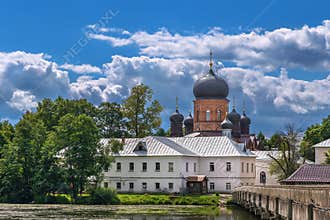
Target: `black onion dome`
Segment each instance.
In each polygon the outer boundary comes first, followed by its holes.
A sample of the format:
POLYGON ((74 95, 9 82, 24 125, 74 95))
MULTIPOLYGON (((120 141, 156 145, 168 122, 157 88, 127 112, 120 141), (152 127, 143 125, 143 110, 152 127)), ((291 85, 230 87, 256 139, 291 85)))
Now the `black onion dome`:
POLYGON ((170 119, 171 122, 182 122, 184 120, 184 116, 180 113, 179 112, 177 109, 175 112, 171 114, 170 119))
POLYGON ((239 113, 236 112, 235 108, 233 108, 232 112, 228 114, 228 119, 233 123, 239 122, 241 117, 239 113))
POLYGON ((193 119, 191 114, 190 114, 185 118, 184 123, 184 125, 187 126, 193 126, 193 119))
POLYGON ((198 79, 195 83, 193 87, 193 91, 194 95, 197 99, 199 98, 212 99, 210 98, 222 99, 227 97, 229 92, 229 88, 228 85, 224 79, 215 75, 211 67, 209 71, 209 72, 205 75, 198 79))
POLYGON ((221 128, 224 129, 233 129, 233 125, 231 121, 227 119, 229 118, 228 117, 227 115, 225 119, 221 124, 221 128))
POLYGON ((243 111, 243 114, 240 120, 241 125, 244 125, 242 126, 246 125, 250 125, 251 123, 251 121, 249 117, 248 118, 245 112, 246 111, 243 111))

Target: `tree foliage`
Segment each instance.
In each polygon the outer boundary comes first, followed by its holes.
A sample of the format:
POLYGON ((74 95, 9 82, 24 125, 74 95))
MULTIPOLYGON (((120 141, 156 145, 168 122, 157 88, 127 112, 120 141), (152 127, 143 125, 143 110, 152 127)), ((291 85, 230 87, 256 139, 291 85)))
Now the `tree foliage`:
POLYGON ((314 145, 325 140, 330 138, 330 117, 326 117, 328 118, 323 119, 321 124, 316 124, 309 127, 307 129, 304 134, 303 140, 301 144, 300 152, 304 158, 315 161, 315 154, 313 146, 314 145))
POLYGON ((126 123, 127 129, 132 136, 137 137, 143 137, 148 135, 152 135, 154 130, 159 128, 161 124, 160 112, 161 112, 163 108, 157 100, 153 100, 152 97, 153 92, 148 86, 141 84, 132 88, 130 96, 124 101, 123 106, 123 114, 126 119, 126 123))

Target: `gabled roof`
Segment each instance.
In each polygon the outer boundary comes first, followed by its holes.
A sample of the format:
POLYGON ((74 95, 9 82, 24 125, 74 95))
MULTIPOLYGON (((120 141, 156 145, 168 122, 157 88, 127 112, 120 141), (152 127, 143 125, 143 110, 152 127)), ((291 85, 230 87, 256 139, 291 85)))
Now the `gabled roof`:
POLYGON ((275 151, 253 151, 251 152, 257 156, 257 158, 255 159, 260 160, 272 160, 272 158, 268 155, 274 156, 272 157, 278 158, 280 156, 280 152, 277 150, 275 151))
POLYGON ((330 148, 330 138, 326 140, 314 145, 313 147, 326 147, 330 148))
POLYGON ((252 152, 248 150, 244 151, 243 149, 244 147, 225 136, 214 136, 212 137, 184 137, 170 138, 174 141, 185 148, 190 150, 194 152, 200 156, 249 156, 256 157, 252 152))
MULTIPOLYGON (((118 156, 180 156, 184 155, 191 156, 196 156, 194 153, 187 150, 182 147, 177 145, 173 146, 170 142, 166 142, 165 137, 159 137, 147 136, 149 137, 141 138, 126 138, 124 143, 123 150, 113 155, 118 156), (145 142, 146 151, 137 151, 136 148, 140 142, 145 142)), ((105 143, 106 144, 111 139, 102 139, 101 143, 105 143)))
MULTIPOLYGON (((150 136, 143 138, 129 138, 125 139, 125 143, 122 150, 114 156, 198 156, 196 157, 205 156, 246 156, 257 157, 248 150, 244 151, 241 145, 224 136, 212 137, 176 137, 178 138, 167 137, 150 136), (141 143, 145 143, 146 150, 142 151, 137 151, 137 146, 141 143)), ((101 143, 105 144, 108 143, 109 139, 102 139, 101 143)))
POLYGON ((310 164, 306 164, 304 165, 303 165, 298 169, 289 177, 281 182, 281 183, 286 184, 330 184, 330 165, 318 165, 320 164, 314 165, 310 164))

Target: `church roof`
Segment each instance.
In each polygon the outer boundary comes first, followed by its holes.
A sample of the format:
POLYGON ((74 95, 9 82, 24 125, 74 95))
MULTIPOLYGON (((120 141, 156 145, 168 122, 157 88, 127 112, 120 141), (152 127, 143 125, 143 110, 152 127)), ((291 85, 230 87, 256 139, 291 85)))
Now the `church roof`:
POLYGON ((326 140, 314 145, 313 147, 330 147, 330 139, 328 139, 326 140))
MULTIPOLYGON (((149 136, 144 138, 129 138, 125 139, 125 143, 123 147, 123 150, 113 156, 186 156, 207 157, 211 157, 213 156, 218 157, 235 156, 256 157, 252 152, 248 150, 244 150, 241 145, 224 136, 212 137, 167 137, 149 136), (145 150, 141 151, 137 151, 136 146, 141 142, 145 143, 145 150)), ((111 139, 102 139, 101 143, 106 144, 111 139)))

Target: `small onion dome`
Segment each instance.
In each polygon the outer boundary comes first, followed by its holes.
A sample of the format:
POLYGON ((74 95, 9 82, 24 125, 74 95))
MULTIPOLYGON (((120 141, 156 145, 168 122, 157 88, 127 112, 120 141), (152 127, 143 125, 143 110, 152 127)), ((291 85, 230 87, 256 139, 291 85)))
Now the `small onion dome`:
POLYGON ((185 118, 184 123, 184 124, 186 127, 193 126, 193 119, 191 113, 185 118))
POLYGON ((228 85, 224 79, 215 75, 211 67, 209 71, 206 75, 205 75, 200 78, 194 83, 193 90, 194 95, 197 99, 201 98, 202 99, 214 99, 212 98, 219 99, 223 99, 227 97, 229 92, 229 88, 228 85))
POLYGON ((231 121, 228 119, 228 115, 227 114, 225 119, 221 124, 221 128, 224 129, 233 129, 233 125, 231 121))
POLYGON ((240 120, 240 124, 243 126, 252 124, 251 123, 251 122, 250 118, 246 116, 245 110, 244 109, 243 114, 240 120))
POLYGON ((170 117, 170 121, 173 122, 182 122, 184 120, 184 116, 180 113, 179 112, 177 109, 170 117))
POLYGON ((240 114, 236 112, 235 108, 233 108, 231 113, 228 114, 228 118, 231 122, 235 124, 235 123, 240 122, 240 118, 241 118, 240 114))

